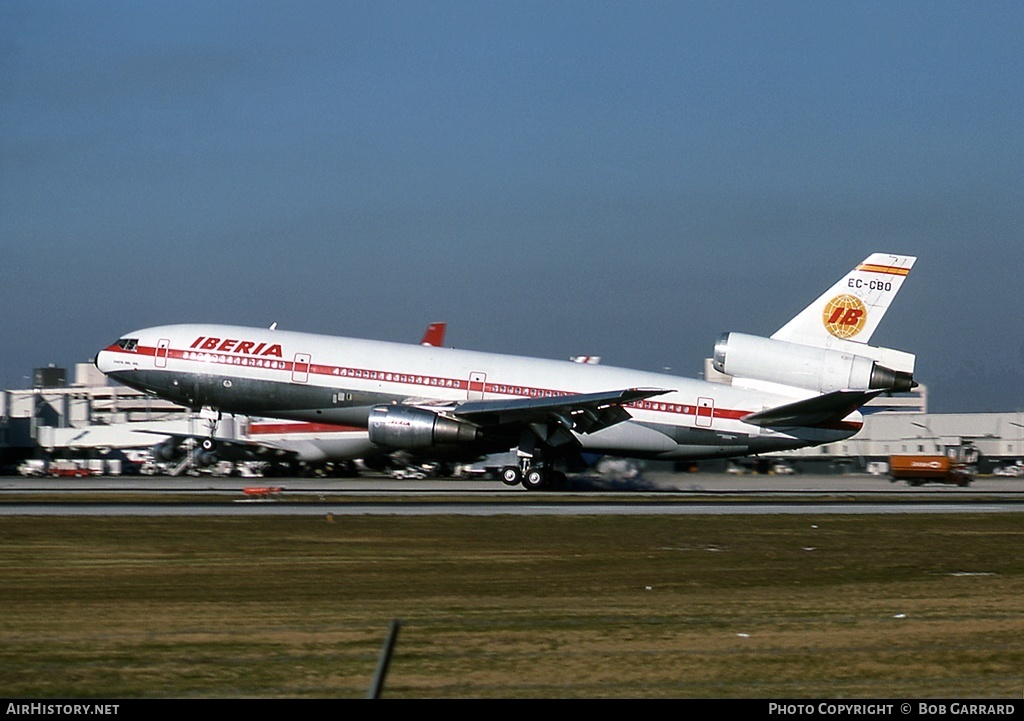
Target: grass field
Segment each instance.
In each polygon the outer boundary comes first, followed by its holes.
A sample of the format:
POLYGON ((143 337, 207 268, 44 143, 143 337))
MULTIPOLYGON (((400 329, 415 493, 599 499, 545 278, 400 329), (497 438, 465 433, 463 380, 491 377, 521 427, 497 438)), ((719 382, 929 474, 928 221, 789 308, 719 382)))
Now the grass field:
POLYGON ((983 515, 536 517, 142 518, 0 519, 0 697, 360 697, 366 694, 390 621, 403 622, 384 692, 385 697, 948 697, 1020 697, 1024 689, 1024 523, 1018 513, 983 515))

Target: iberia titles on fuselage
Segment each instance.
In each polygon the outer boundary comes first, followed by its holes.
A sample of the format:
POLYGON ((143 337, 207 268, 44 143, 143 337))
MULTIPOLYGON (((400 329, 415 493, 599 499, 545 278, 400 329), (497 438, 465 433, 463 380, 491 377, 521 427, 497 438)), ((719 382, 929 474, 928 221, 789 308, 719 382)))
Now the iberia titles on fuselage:
POLYGON ((730 382, 716 383, 650 372, 545 359, 228 325, 187 324, 152 327, 130 333, 97 354, 98 369, 121 383, 192 408, 210 407, 223 412, 364 427, 377 447, 463 459, 516 448, 522 460, 514 481, 529 474, 535 485, 544 485, 558 464, 584 452, 639 458, 695 459, 756 454, 832 442, 852 436, 863 424, 858 408, 880 393, 912 389, 913 354, 866 344, 915 261, 913 257, 877 253, 862 262, 770 338, 730 333, 715 346, 714 365, 730 382))

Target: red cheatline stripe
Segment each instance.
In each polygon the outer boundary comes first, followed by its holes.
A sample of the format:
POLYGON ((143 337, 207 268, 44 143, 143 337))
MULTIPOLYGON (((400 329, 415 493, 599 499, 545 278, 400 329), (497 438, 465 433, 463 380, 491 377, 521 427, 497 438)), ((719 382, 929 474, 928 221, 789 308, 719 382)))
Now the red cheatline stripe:
POLYGON ((250 424, 248 428, 249 435, 272 434, 324 433, 355 432, 365 432, 365 428, 351 426, 316 423, 295 422, 291 423, 274 423, 260 422, 250 424))

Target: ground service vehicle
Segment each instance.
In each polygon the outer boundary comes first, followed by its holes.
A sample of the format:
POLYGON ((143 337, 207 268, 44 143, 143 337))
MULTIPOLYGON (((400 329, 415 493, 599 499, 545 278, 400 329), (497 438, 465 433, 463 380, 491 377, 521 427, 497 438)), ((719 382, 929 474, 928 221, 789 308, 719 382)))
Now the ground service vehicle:
POLYGON ((891 481, 905 480, 910 486, 918 486, 930 482, 953 484, 965 487, 971 483, 972 477, 969 466, 965 463, 944 455, 895 455, 889 457, 889 473, 891 481))

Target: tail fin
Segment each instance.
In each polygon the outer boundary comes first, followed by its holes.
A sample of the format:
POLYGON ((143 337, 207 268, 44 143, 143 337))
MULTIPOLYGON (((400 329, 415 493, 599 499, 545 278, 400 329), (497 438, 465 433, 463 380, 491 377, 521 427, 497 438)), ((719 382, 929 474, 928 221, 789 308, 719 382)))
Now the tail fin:
MULTIPOLYGON (((768 339, 739 333, 728 333, 716 343, 713 365, 716 371, 732 376, 733 385, 741 384, 750 387, 767 383, 829 394, 835 391, 867 393, 862 397, 842 395, 831 397, 824 405, 802 405, 783 410, 795 418, 805 418, 824 412, 841 411, 852 397, 856 403, 865 403, 871 393, 908 391, 916 385, 913 379, 915 355, 898 350, 868 345, 868 341, 897 293, 915 261, 915 257, 876 253, 861 263, 768 339)), ((752 415, 752 422, 779 422, 781 415, 752 415)))
POLYGON ((443 346, 447 323, 443 322, 435 322, 428 325, 419 345, 439 347, 443 346))
POLYGON ((842 346, 849 342, 867 344, 916 260, 916 257, 881 253, 873 253, 773 335, 771 339, 824 348, 842 346))

